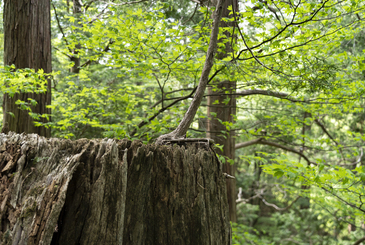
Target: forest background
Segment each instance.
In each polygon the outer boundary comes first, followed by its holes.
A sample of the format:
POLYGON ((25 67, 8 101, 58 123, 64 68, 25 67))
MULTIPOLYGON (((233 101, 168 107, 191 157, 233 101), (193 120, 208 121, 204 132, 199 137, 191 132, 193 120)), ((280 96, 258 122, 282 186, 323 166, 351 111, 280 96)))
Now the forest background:
MULTIPOLYGON (((217 53, 204 99, 185 137, 191 138, 212 137, 216 142, 220 160, 235 180, 228 180, 230 208, 234 244, 361 244, 365 239, 365 209, 363 203, 365 196, 364 122, 365 64, 364 2, 357 0, 287 0, 254 0, 250 1, 227 1, 223 15, 217 53)), ((208 48, 214 4, 207 1, 146 1, 52 0, 51 4, 52 74, 45 74, 42 70, 20 69, 2 62, 0 84, 3 98, 5 93, 11 97, 20 92, 44 93, 46 78, 51 80, 52 94, 51 113, 41 114, 31 109, 39 102, 31 98, 15 102, 23 111, 27 111, 37 126, 51 128, 52 136, 71 139, 88 138, 119 138, 139 139, 146 143, 153 143, 156 138, 175 129, 186 111, 195 93, 208 48)), ((14 113, 5 110, 0 115, 15 117, 14 113)), ((6 39, 3 28, 0 35, 2 46, 6 39)), ((4 57, 3 45, 0 49, 1 63, 4 57)))

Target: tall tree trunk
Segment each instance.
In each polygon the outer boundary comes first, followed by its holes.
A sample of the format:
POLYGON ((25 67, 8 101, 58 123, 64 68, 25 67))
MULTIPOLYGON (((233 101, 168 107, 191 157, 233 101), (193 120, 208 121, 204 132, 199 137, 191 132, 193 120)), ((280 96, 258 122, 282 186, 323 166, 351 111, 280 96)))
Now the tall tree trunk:
POLYGON ((224 175, 214 153, 210 151, 209 145, 189 144, 182 146, 143 145, 140 141, 90 140, 83 139, 75 141, 59 139, 46 139, 34 134, 29 135, 7 134, 0 134, 0 245, 44 244, 61 245, 131 244, 135 245, 150 244, 213 244, 226 245, 231 244, 231 235, 228 212, 224 175))
MULTIPOLYGON (((219 90, 213 93, 211 88, 209 88, 208 107, 208 116, 209 116, 207 137, 213 139, 215 143, 223 146, 223 151, 216 149, 217 153, 227 158, 225 159, 235 159, 235 138, 234 131, 228 130, 222 122, 233 122, 235 113, 236 103, 234 96, 228 95, 219 95, 213 96, 215 93, 222 94, 223 87, 231 93, 235 91, 234 82, 226 81, 228 82, 221 82, 218 86, 219 90), (228 104, 224 103, 227 98, 231 99, 228 104), (216 116, 212 116, 213 112, 216 116), (219 103, 213 103, 217 101, 219 103)), ((236 208, 236 202, 237 196, 236 183, 235 179, 231 179, 226 182, 227 188, 227 194, 229 207, 230 221, 235 222, 237 221, 236 208)), ((237 166, 226 161, 223 165, 223 172, 225 172, 232 176, 235 176, 237 166)))
MULTIPOLYGON (((32 68, 36 71, 43 69, 45 73, 50 73, 52 69, 51 64, 51 49, 50 14, 50 0, 44 0, 32 1, 30 0, 4 0, 4 65, 10 65, 14 64, 16 68, 32 68)), ((6 94, 4 95, 3 106, 3 111, 4 115, 3 120, 4 125, 8 124, 9 130, 20 133, 24 132, 29 133, 36 133, 46 137, 50 137, 50 129, 43 127, 35 127, 32 120, 27 111, 20 110, 15 103, 18 100, 27 101, 31 98, 37 101, 37 106, 31 106, 33 113, 46 114, 50 114, 50 109, 45 106, 51 105, 51 82, 48 80, 48 90, 45 94, 23 93, 16 94, 12 97, 6 94), (8 112, 14 113, 14 117, 9 114, 8 112)), ((47 122, 46 118, 41 121, 47 122)))
MULTIPOLYGON (((213 139, 217 143, 224 146, 222 151, 218 150, 220 154, 229 159, 235 160, 235 134, 233 130, 228 130, 222 122, 226 122, 233 123, 234 119, 234 115, 236 115, 236 100, 234 95, 224 95, 225 92, 231 93, 235 93, 236 87, 236 81, 216 81, 216 91, 213 92, 212 88, 209 88, 208 105, 208 117, 210 117, 208 124, 208 130, 207 137, 213 139), (227 98, 229 101, 227 104, 227 98)), ((237 192, 235 179, 227 180, 227 191, 229 207, 230 219, 233 223, 237 221, 236 206, 237 192)), ((227 17, 233 17, 228 13, 232 12, 227 8, 230 6, 234 6, 236 14, 238 11, 238 4, 237 0, 226 0, 223 6, 222 18, 227 17)), ((233 40, 225 43, 225 52, 218 53, 218 58, 221 59, 225 58, 232 50, 231 44, 236 42, 236 37, 227 33, 225 34, 233 40)), ((226 162, 222 170, 230 175, 235 176, 236 170, 236 165, 226 162)), ((221 27, 231 27, 235 26, 235 23, 221 21, 221 27)))
MULTIPOLYGON (((301 188, 304 191, 302 192, 307 192, 306 195, 308 195, 308 196, 301 197, 298 201, 299 204, 300 202, 300 209, 309 209, 310 207, 310 199, 308 194, 308 193, 310 190, 310 186, 308 185, 303 185, 302 183, 301 188)), ((305 135, 311 130, 311 126, 303 123, 302 130, 302 136, 303 134, 302 141, 302 146, 300 150, 300 153, 304 153, 305 149, 305 145, 306 139, 305 135)), ((312 115, 309 113, 305 111, 303 117, 303 122, 307 121, 306 120, 306 118, 310 118, 312 115)), ((300 162, 302 157, 300 156, 299 155, 298 162, 300 162)))
MULTIPOLYGON (((75 49, 72 50, 73 56, 72 54, 71 61, 74 63, 72 69, 71 67, 71 72, 76 74, 80 73, 80 68, 81 62, 80 64, 79 50, 81 47, 80 43, 79 43, 75 45, 75 49)), ((81 10, 82 6, 81 5, 80 0, 73 0, 73 14, 75 17, 77 21, 76 20, 76 25, 79 26, 79 23, 78 23, 81 19, 81 10)))

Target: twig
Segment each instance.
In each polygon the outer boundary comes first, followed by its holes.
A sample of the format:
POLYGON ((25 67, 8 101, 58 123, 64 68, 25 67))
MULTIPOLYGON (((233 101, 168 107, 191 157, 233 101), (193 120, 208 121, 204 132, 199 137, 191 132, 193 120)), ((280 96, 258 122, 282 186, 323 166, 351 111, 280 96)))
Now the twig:
POLYGON ((300 197, 299 195, 293 202, 286 207, 285 208, 281 208, 274 204, 270 203, 267 202, 264 198, 260 197, 260 198, 264 203, 265 205, 270 206, 274 208, 279 211, 285 211, 289 209, 300 197))
POLYGON ((68 54, 62 51, 56 47, 54 46, 51 47, 54 48, 54 49, 68 57, 70 59, 73 57, 68 54))
MULTIPOLYGON (((332 136, 328 131, 324 125, 324 124, 319 121, 319 119, 316 119, 314 120, 316 123, 323 131, 335 144, 337 146, 339 146, 339 144, 332 136)), ((345 163, 345 159, 341 148, 339 148, 339 150, 341 154, 342 159, 345 163)))
POLYGON ((360 245, 364 240, 365 242, 365 237, 363 237, 361 238, 354 243, 353 245, 360 245))
POLYGON ((109 7, 109 2, 105 7, 105 8, 101 10, 99 14, 90 21, 86 23, 89 24, 90 24, 94 22, 98 19, 99 19, 99 17, 103 15, 105 10, 109 7))
POLYGON ((120 6, 139 3, 145 2, 150 0, 138 0, 140 1, 135 1, 120 3, 120 4, 109 2, 107 3, 109 4, 117 6, 120 6))
MULTIPOLYGON (((52 1, 52 5, 55 13, 55 17, 59 28, 62 34, 62 35, 67 47, 72 54, 72 51, 69 46, 69 44, 66 38, 65 34, 61 25, 60 24, 60 23, 56 9, 53 3, 52 1)), ((68 57, 70 57, 69 55, 68 57)))
POLYGON ((328 193, 334 196, 347 205, 352 207, 353 208, 354 208, 364 213, 365 213, 365 210, 360 207, 357 207, 356 205, 349 202, 345 200, 336 194, 330 191, 324 187, 322 187, 320 188, 324 190, 328 193))
POLYGON ((90 7, 92 3, 96 2, 96 0, 91 0, 89 3, 88 2, 84 8, 85 11, 87 11, 89 7, 90 7))
POLYGON ((180 24, 184 25, 192 19, 195 14, 197 10, 199 5, 200 5, 200 2, 196 2, 196 5, 193 13, 187 20, 180 24))
MULTIPOLYGON (((252 199, 259 198, 263 195, 265 190, 266 190, 266 186, 265 188, 261 189, 258 190, 256 195, 250 197, 246 199, 242 198, 239 196, 238 195, 238 200, 237 198, 236 203, 246 203, 250 200, 252 199)), ((239 195, 241 193, 242 195, 242 189, 240 186, 239 192, 240 191, 239 195)))
MULTIPOLYGON (((110 39, 108 43, 105 47, 101 53, 104 53, 110 50, 110 44, 111 46, 114 42, 114 41, 110 39)), ((80 66, 80 67, 84 67, 88 65, 93 61, 89 59, 89 60, 85 62, 85 63, 80 66)))

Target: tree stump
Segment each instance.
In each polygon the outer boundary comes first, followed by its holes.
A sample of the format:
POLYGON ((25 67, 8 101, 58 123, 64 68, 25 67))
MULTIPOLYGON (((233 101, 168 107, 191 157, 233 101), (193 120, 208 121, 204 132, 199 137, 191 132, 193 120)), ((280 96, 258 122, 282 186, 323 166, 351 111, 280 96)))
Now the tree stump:
POLYGON ((34 134, 15 134, 11 132, 7 135, 0 133, 0 244, 7 244, 177 244, 230 244, 230 229, 224 177, 220 166, 212 152, 197 144, 191 143, 181 146, 144 145, 139 141, 104 139, 89 140, 83 139, 73 141, 61 139, 47 139, 34 134))

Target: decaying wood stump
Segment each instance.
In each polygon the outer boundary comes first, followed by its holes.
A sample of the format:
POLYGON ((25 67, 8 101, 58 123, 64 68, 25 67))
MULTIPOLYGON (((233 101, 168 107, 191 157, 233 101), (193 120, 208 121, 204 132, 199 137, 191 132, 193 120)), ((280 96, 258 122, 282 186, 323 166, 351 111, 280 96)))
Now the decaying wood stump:
POLYGON ((209 149, 193 143, 181 146, 144 145, 138 141, 104 139, 92 140, 82 139, 74 141, 59 139, 47 139, 34 134, 15 134, 11 132, 7 135, 0 133, 0 244, 170 244, 230 244, 230 229, 225 188, 225 181, 221 168, 214 155, 209 149))

